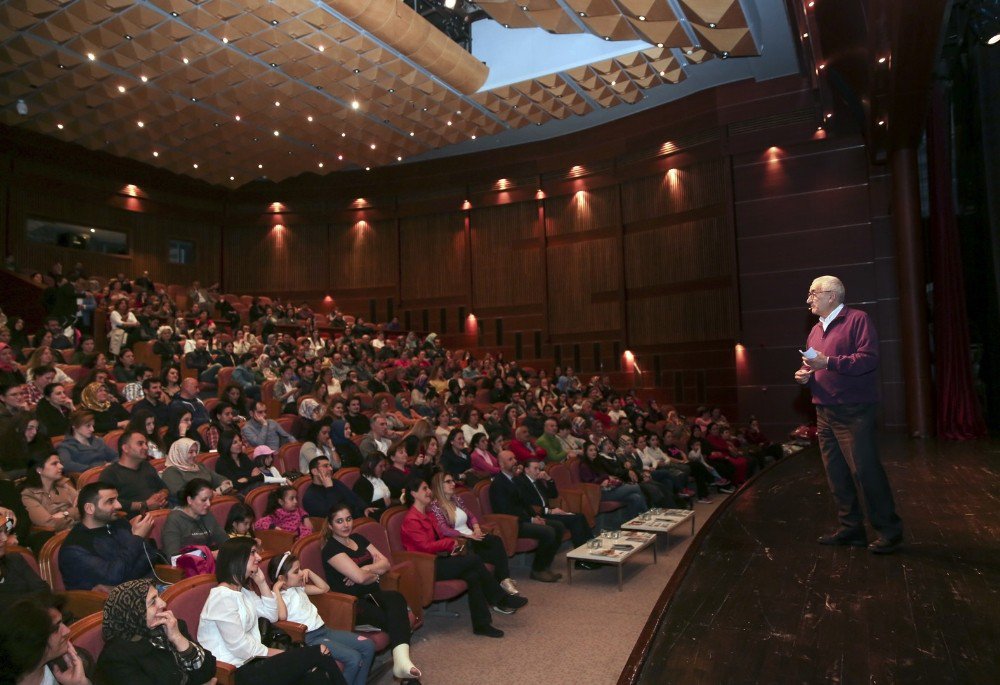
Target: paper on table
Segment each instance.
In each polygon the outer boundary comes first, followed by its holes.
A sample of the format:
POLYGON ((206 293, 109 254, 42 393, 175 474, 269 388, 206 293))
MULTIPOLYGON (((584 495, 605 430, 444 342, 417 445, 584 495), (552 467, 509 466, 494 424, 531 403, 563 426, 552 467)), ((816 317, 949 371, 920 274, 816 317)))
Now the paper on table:
POLYGON ((804 352, 800 350, 799 351, 802 356, 807 359, 813 359, 818 356, 819 352, 812 347, 808 347, 810 348, 804 352))

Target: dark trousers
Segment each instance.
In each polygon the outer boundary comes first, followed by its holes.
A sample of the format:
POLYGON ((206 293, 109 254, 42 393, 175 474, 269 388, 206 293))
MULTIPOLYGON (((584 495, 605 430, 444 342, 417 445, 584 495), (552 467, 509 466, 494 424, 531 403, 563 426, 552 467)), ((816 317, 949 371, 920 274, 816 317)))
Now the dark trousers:
POLYGON ((474 629, 491 626, 490 606, 500 603, 502 592, 498 583, 485 567, 481 559, 473 554, 462 556, 436 557, 435 576, 436 580, 450 580, 459 579, 465 581, 468 587, 467 595, 474 629))
POLYGON ((342 673, 333 657, 321 654, 319 645, 286 651, 270 657, 251 660, 236 670, 235 677, 235 685, 324 685, 328 684, 347 685, 342 673))
POLYGON ((411 636, 410 623, 405 599, 399 592, 381 590, 373 593, 375 602, 370 598, 358 598, 356 624, 369 624, 382 629, 389 635, 390 647, 395 647, 401 644, 409 644, 411 636))
POLYGON ((696 491, 699 498, 706 498, 709 494, 709 485, 714 479, 706 466, 699 462, 692 461, 687 464, 691 471, 691 475, 695 482, 696 486, 696 491))
MULTIPOLYGON (((572 543, 574 547, 578 547, 585 543, 593 537, 592 531, 585 517, 581 514, 550 514, 543 516, 548 524, 557 523, 561 525, 570 532, 572 543)), ((562 540, 562 534, 558 540, 562 540)))
POLYGON ((565 527, 561 522, 546 520, 546 524, 538 524, 520 521, 518 533, 519 537, 535 539, 538 543, 531 569, 536 572, 548 570, 562 542, 565 527))
POLYGON ((487 534, 482 541, 470 541, 470 550, 484 562, 493 566, 495 579, 500 582, 510 577, 507 553, 502 541, 497 535, 487 534))
POLYGON ((882 536, 891 540, 902 535, 902 523, 896 513, 890 485, 878 455, 876 441, 876 404, 853 404, 848 405, 817 405, 817 429, 820 448, 829 484, 836 503, 841 527, 847 530, 862 530, 864 523, 861 499, 873 528, 882 536))

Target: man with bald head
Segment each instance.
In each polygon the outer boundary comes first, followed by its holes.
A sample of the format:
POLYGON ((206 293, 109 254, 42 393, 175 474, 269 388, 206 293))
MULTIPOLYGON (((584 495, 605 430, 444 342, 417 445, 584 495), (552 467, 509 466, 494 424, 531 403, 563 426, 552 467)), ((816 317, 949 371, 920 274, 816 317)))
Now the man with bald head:
POLYGON ((795 374, 795 381, 810 388, 816 409, 819 445, 831 490, 837 505, 840 529, 818 539, 819 544, 867 547, 874 554, 894 553, 902 541, 902 523, 895 510, 892 492, 877 451, 876 430, 879 349, 877 334, 868 314, 863 311, 845 306, 845 287, 835 276, 821 276, 811 283, 806 302, 819 321, 810 332, 800 368, 795 374), (876 540, 868 545, 864 522, 864 511, 877 534, 876 540))
POLYGON ((512 515, 518 519, 518 536, 537 540, 538 544, 532 565, 531 578, 543 582, 557 582, 562 574, 554 573, 549 569, 563 540, 565 526, 557 520, 547 520, 536 513, 531 504, 525 500, 514 480, 515 472, 518 462, 513 452, 505 450, 499 454, 500 473, 493 478, 490 488, 490 502, 494 513, 512 515))
POLYGON ((202 425, 210 422, 211 418, 207 409, 202 400, 198 398, 199 383, 197 379, 193 378, 185 378, 181 383, 180 389, 174 397, 171 403, 171 409, 177 406, 182 406, 192 413, 192 424, 191 428, 195 429, 202 425))

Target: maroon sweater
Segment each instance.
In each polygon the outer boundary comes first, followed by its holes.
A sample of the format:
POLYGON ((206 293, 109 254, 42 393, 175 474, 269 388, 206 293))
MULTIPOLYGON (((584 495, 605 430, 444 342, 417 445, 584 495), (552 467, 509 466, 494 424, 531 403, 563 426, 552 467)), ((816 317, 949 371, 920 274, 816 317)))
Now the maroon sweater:
POLYGON ((810 377, 808 385, 812 393, 814 405, 831 405, 874 403, 878 401, 878 387, 877 370, 879 358, 879 349, 877 333, 866 312, 845 306, 824 332, 822 325, 818 321, 808 336, 807 345, 829 357, 828 369, 815 371, 810 377))

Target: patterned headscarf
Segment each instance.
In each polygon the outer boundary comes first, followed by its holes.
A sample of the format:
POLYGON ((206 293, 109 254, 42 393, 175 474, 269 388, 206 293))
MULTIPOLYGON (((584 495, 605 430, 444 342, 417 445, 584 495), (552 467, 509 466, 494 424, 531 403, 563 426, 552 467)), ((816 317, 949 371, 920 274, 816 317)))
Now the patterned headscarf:
POLYGON ((182 471, 187 471, 191 472, 199 470, 198 466, 190 456, 190 447, 197 444, 195 440, 185 437, 177 440, 172 444, 166 457, 165 465, 168 467, 172 466, 182 471))
POLYGON ((116 638, 129 641, 136 638, 149 639, 151 632, 146 622, 146 597, 152 584, 150 580, 140 579, 125 582, 114 587, 111 591, 103 607, 103 624, 102 631, 105 642, 116 638))
POLYGON ((81 399, 81 403, 86 409, 97 412, 102 412, 107 410, 111 405, 110 399, 103 402, 98 400, 97 395, 99 389, 105 386, 99 382, 93 382, 86 386, 82 392, 81 399))
POLYGON ((298 406, 298 412, 301 417, 310 420, 315 420, 316 416, 315 417, 316 409, 321 405, 315 399, 309 398, 304 398, 298 406))

